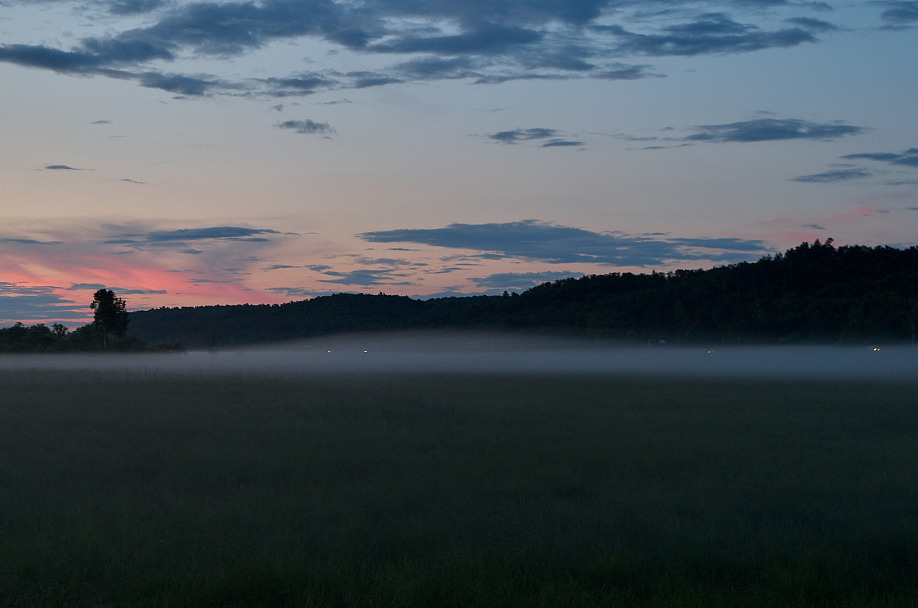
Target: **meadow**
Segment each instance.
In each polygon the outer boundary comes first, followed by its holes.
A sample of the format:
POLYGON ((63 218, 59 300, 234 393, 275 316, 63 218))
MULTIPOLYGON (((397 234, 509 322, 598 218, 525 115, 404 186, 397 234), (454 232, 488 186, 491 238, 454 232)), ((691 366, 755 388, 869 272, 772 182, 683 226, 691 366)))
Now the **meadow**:
POLYGON ((0 370, 0 607, 460 606, 918 606, 918 381, 736 378, 616 374, 353 372, 279 374, 0 370))

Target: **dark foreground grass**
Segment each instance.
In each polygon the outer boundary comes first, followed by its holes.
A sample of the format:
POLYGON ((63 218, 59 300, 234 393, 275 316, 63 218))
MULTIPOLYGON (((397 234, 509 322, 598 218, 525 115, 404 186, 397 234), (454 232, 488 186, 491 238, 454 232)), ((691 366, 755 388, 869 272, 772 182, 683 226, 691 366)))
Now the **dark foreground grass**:
POLYGON ((501 375, 337 375, 295 378, 129 377, 99 373, 84 375, 0 374, 0 606, 822 606, 918 606, 918 384, 501 375))

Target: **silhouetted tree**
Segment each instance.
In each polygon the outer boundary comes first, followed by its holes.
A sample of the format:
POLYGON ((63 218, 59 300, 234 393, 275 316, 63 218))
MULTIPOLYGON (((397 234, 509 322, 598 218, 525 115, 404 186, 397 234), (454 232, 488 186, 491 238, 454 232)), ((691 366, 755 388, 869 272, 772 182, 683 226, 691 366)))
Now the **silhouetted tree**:
POLYGON ((103 334, 103 347, 107 348, 109 344, 108 335, 112 334, 120 339, 125 336, 129 320, 124 299, 117 297, 113 290, 101 289, 95 292, 90 306, 94 311, 94 324, 103 334))

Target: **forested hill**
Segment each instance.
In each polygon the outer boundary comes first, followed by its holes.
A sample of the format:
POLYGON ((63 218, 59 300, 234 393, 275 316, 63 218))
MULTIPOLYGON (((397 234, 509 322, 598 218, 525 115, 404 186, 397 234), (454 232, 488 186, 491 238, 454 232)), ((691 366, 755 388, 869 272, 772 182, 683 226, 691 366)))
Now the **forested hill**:
POLYGON ((829 342, 836 343, 871 341, 914 343, 918 326, 918 247, 907 248, 848 246, 834 247, 830 238, 826 243, 804 243, 792 250, 752 262, 707 269, 645 274, 619 273, 571 278, 543 284, 521 294, 417 300, 402 296, 339 294, 279 305, 251 305, 166 308, 131 313, 129 334, 149 344, 180 343, 187 348, 216 347, 291 340, 342 332, 407 329, 530 330, 571 332, 630 340, 665 340, 669 343, 829 342))

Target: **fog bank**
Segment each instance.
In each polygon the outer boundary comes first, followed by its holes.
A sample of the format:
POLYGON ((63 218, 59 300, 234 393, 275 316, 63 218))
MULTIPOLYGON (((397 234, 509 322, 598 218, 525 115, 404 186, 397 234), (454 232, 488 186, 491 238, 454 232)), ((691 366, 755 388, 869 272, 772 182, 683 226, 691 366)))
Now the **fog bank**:
POLYGON ((354 336, 322 338, 270 347, 214 351, 192 351, 176 354, 0 355, 0 371, 35 370, 48 371, 113 370, 142 374, 160 372, 179 374, 299 374, 345 372, 418 372, 599 374, 780 377, 855 379, 918 379, 918 347, 872 347, 786 346, 686 348, 663 346, 625 346, 590 340, 463 334, 369 334, 354 336))

